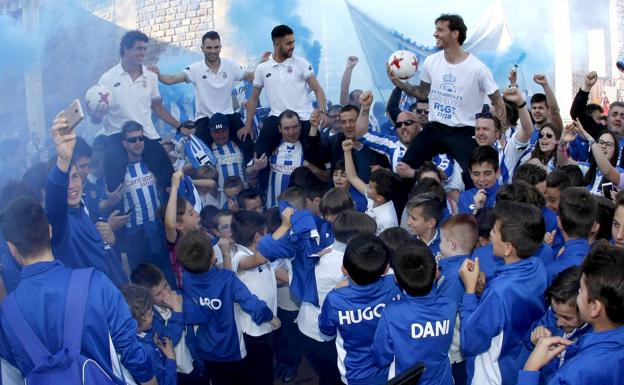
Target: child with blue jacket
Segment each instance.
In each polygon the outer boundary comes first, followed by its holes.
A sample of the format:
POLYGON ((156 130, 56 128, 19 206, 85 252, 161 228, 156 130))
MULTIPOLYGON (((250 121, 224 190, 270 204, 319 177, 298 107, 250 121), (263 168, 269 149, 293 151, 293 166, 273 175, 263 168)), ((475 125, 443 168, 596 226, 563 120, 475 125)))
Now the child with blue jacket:
MULTIPOLYGON (((459 270, 465 259, 471 259, 473 251, 478 241, 478 233, 476 220, 474 216, 469 214, 459 214, 451 217, 443 223, 440 229, 441 236, 440 253, 437 258, 438 262, 438 277, 436 281, 436 287, 439 294, 459 303, 461 302, 465 289, 459 275, 459 270)), ((466 383, 466 363, 460 349, 460 337, 459 322, 456 323, 453 335, 453 341, 449 353, 451 361, 455 385, 462 385, 466 383)))
POLYGON ((354 385, 386 384, 388 376, 388 367, 381 368, 369 364, 373 359, 372 342, 382 309, 390 302, 398 297, 400 292, 393 275, 382 275, 388 270, 389 251, 385 244, 376 236, 368 234, 359 234, 351 238, 345 251, 341 270, 349 279, 349 285, 334 289, 327 294, 319 318, 319 328, 323 334, 332 336, 339 333, 341 338, 336 340, 336 348, 338 352, 338 366, 343 382, 354 385))
POLYGON ((592 384, 611 385, 622 384, 624 380, 624 288, 621 281, 624 274, 624 251, 601 241, 600 243, 594 246, 581 265, 582 275, 580 281, 580 289, 576 300, 581 320, 590 324, 594 330, 579 338, 576 343, 559 336, 554 336, 541 338, 518 376, 518 385, 535 385, 539 383, 541 369, 565 351, 565 361, 546 383, 552 385, 566 384, 571 385, 592 384))
POLYGON ((133 317, 138 323, 138 329, 137 338, 138 342, 144 346, 152 365, 159 385, 176 385, 176 359, 173 344, 169 338, 158 335, 152 327, 154 313, 152 308, 153 304, 148 290, 144 287, 132 284, 129 284, 119 287, 130 308, 133 317))
POLYGON ((572 266, 580 266, 584 257, 589 253, 589 246, 588 239, 595 225, 598 213, 598 205, 596 199, 586 188, 580 187, 570 187, 561 192, 559 204, 559 212, 558 223, 564 238, 563 250, 556 259, 546 265, 550 282, 560 272, 566 268, 572 266))
POLYGON ((496 194, 501 185, 499 181, 500 176, 498 152, 491 146, 479 146, 474 148, 469 160, 469 171, 474 187, 461 193, 458 200, 458 213, 474 214, 482 208, 486 207, 493 208, 496 201, 496 194))
POLYGON ((451 345, 457 310, 457 303, 445 296, 439 296, 433 287, 437 269, 432 253, 422 241, 413 239, 399 248, 393 257, 393 268, 397 282, 402 291, 400 300, 387 303, 382 312, 373 340, 373 353, 375 365, 385 369, 395 362, 395 373, 390 373, 390 378, 407 370, 416 363, 424 363, 426 369, 418 384, 423 385, 437 384, 452 385, 451 365, 448 354, 451 345))
POLYGON ((545 232, 544 220, 539 209, 533 205, 508 201, 500 201, 495 208, 495 223, 491 233, 494 255, 501 256, 505 264, 497 268, 492 279, 488 282, 484 292, 479 300, 475 293, 480 270, 478 260, 465 260, 460 270, 460 276, 466 290, 459 308, 461 324, 460 329, 461 340, 460 344, 462 353, 468 358, 468 384, 515 384, 518 370, 523 362, 521 341, 533 322, 545 313, 543 294, 547 286, 547 274, 542 262, 534 255, 543 239, 545 232))
POLYGON ((206 235, 197 229, 186 234, 177 242, 176 253, 185 270, 183 274, 184 315, 187 324, 198 326, 195 331, 199 357, 204 360, 207 374, 213 385, 241 383, 249 383, 244 362, 246 351, 242 332, 236 321, 234 303, 238 304, 242 310, 250 314, 252 320, 258 325, 268 321, 272 322, 275 328, 279 327, 279 321, 273 317, 273 313, 265 303, 252 294, 249 290, 231 270, 219 269, 214 266, 216 260, 210 240, 206 235))
MULTIPOLYGON (((582 273, 580 266, 574 266, 566 269, 556 276, 546 293, 550 306, 542 318, 534 322, 524 339, 525 348, 532 351, 542 337, 558 336, 563 337, 574 342, 592 329, 590 325, 581 320, 576 301, 580 286, 580 280, 582 273)), ((559 359, 551 361, 540 370, 540 383, 545 384, 552 375, 565 361, 565 352, 560 355, 559 359)))

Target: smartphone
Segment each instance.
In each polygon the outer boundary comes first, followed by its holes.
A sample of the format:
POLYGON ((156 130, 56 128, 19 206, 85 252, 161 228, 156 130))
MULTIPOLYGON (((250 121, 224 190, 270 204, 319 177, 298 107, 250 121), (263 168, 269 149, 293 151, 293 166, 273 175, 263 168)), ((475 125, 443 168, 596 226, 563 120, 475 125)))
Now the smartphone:
POLYGON ((613 184, 610 182, 606 183, 604 183, 602 184, 602 188, 603 196, 609 199, 611 199, 611 192, 613 189, 613 184))
POLYGON ((84 119, 84 113, 79 99, 75 99, 69 107, 63 111, 62 116, 66 118, 68 122, 68 127, 61 132, 62 135, 66 135, 73 131, 76 126, 84 119))
POLYGON ((133 208, 131 207, 123 214, 125 215, 129 215, 133 210, 133 208))

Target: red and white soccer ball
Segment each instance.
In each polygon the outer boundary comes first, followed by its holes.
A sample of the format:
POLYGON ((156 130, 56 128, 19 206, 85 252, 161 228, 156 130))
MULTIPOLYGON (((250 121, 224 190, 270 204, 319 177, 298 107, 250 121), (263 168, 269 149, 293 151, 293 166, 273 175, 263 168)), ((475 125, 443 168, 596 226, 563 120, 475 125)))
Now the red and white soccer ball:
POLYGON ((88 107, 91 112, 97 111, 96 110, 99 105, 106 110, 107 110, 113 102, 113 94, 105 85, 98 84, 88 89, 85 95, 85 99, 88 107))
POLYGON ((418 68, 418 60, 415 55, 411 52, 406 50, 398 50, 391 54, 388 61, 388 64, 391 70, 399 79, 403 80, 407 80, 413 77, 416 72, 418 68))

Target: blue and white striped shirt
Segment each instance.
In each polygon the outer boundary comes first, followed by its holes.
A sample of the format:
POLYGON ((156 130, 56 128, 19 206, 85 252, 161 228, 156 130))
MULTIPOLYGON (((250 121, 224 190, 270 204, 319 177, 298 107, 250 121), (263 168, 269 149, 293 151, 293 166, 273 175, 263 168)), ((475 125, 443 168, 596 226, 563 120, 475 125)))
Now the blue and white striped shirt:
POLYGON ((127 224, 128 229, 140 226, 147 222, 156 220, 158 208, 160 204, 156 187, 156 178, 148 169, 143 161, 128 164, 124 182, 124 210, 132 209, 130 215, 130 219, 127 224))
POLYGON ((238 176, 245 182, 245 169, 243 155, 238 146, 232 141, 228 141, 224 146, 213 143, 212 146, 212 151, 217 159, 218 163, 217 169, 219 173, 219 188, 223 189, 224 180, 231 176, 238 176))
POLYGON ((293 143, 283 141, 271 156, 270 161, 270 169, 269 184, 267 196, 267 209, 277 205, 277 198, 288 186, 290 176, 295 169, 302 166, 304 161, 303 148, 300 142, 293 143))

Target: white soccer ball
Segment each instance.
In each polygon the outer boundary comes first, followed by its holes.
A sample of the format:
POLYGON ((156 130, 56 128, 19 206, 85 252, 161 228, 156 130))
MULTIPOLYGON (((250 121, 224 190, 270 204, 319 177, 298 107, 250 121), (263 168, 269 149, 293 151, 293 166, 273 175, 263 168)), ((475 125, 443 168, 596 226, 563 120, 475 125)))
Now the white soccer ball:
POLYGON ((113 102, 113 94, 105 85, 98 84, 88 89, 85 95, 85 99, 89 110, 93 112, 96 111, 97 107, 100 106, 107 110, 113 102))
POLYGON ((418 60, 416 56, 412 52, 405 50, 398 50, 391 54, 388 61, 388 64, 391 70, 398 78, 402 80, 406 80, 412 78, 416 72, 418 68, 418 60))

